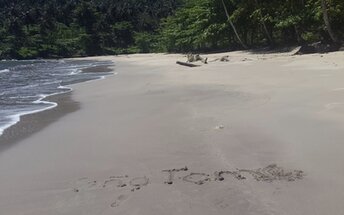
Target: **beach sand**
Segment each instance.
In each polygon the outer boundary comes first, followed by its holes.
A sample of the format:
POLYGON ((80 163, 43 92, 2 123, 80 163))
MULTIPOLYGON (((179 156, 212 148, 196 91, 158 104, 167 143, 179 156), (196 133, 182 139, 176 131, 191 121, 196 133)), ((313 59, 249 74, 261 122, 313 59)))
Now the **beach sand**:
POLYGON ((241 52, 206 55, 210 60, 229 54, 230 62, 214 62, 195 68, 184 67, 176 64, 176 60, 186 60, 183 55, 149 54, 89 58, 114 61, 114 75, 101 80, 73 85, 74 92, 50 98, 60 103, 57 108, 37 114, 25 116, 21 122, 6 131, 0 139, 0 214, 11 215, 45 215, 76 214, 103 215, 122 214, 163 215, 167 214, 208 215, 212 214, 251 215, 321 215, 325 214, 344 215, 344 143, 344 52, 298 56, 290 56, 290 53, 254 54, 241 52))

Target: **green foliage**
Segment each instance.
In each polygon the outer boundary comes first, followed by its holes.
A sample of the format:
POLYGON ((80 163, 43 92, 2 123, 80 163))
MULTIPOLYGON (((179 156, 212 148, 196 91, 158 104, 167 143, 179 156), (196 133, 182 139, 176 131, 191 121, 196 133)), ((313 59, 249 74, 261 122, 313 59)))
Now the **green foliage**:
POLYGON ((161 32, 161 42, 165 50, 173 52, 184 52, 196 50, 207 50, 218 47, 218 45, 223 43, 226 39, 226 31, 228 31, 228 27, 222 13, 214 13, 216 10, 216 3, 212 0, 202 0, 198 1, 190 1, 186 7, 177 11, 174 16, 169 17, 163 21, 161 32))
POLYGON ((315 41, 319 40, 319 39, 318 35, 317 35, 312 32, 303 32, 301 36, 303 40, 310 43, 315 41))
MULTIPOLYGON (((229 16, 230 20, 237 31, 240 38, 246 45, 252 47, 265 45, 268 43, 271 45, 284 45, 318 41, 321 40, 330 40, 323 18, 323 11, 321 5, 321 0, 289 0, 285 1, 277 0, 224 0, 229 16)), ((221 0, 193 0, 187 2, 186 6, 177 10, 174 16, 169 17, 163 22, 161 33, 162 42, 161 46, 168 51, 180 51, 184 52, 188 51, 220 49, 233 49, 238 47, 238 42, 237 37, 229 26, 226 18, 221 0)), ((332 0, 327 2, 329 16, 336 34, 342 39, 344 35, 344 1, 340 0, 332 0)))
MULTIPOLYGON (((233 0, 190 0, 45 0, 19 0, 8 1, 0 0, 0 58, 15 58, 24 59, 42 57, 48 58, 114 54, 163 51, 174 52, 184 52, 234 49, 241 47, 238 38, 248 47, 308 43, 321 40, 326 41, 331 41, 328 27, 324 21, 324 10, 321 3, 323 0, 233 0), (229 16, 228 20, 224 9, 223 2, 229 16)), ((339 39, 344 39, 344 0, 325 0, 329 19, 334 33, 339 39)))
POLYGON ((42 57, 48 58, 97 55, 126 53, 136 51, 144 52, 151 51, 153 46, 151 45, 152 39, 148 34, 152 34, 159 28, 160 20, 172 14, 180 3, 179 0, 64 0, 20 0, 6 1, 0 0, 0 58, 13 58, 24 59, 42 57))
POLYGON ((22 58, 27 58, 31 56, 34 56, 38 54, 38 51, 31 47, 21 47, 18 51, 19 56, 22 58))
POLYGON ((131 51, 133 52, 148 53, 157 50, 156 37, 156 36, 149 32, 136 32, 134 36, 134 40, 136 45, 131 51))

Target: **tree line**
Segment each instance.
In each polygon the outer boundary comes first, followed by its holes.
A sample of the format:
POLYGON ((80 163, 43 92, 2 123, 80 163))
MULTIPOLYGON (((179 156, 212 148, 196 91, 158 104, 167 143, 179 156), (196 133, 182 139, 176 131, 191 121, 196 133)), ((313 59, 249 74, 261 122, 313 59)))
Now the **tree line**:
POLYGON ((21 59, 34 58, 50 58, 148 52, 183 52, 228 50, 243 49, 266 46, 274 46, 303 44, 321 41, 328 43, 340 43, 344 35, 344 0, 338 0, 115 0, 0 0, 0 58, 4 59, 13 58, 21 59))

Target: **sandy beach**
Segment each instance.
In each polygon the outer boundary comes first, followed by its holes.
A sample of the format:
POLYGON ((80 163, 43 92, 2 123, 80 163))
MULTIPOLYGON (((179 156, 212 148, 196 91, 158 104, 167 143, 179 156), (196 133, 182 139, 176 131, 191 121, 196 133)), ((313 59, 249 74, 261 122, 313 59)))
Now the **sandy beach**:
POLYGON ((113 75, 101 80, 72 85, 74 92, 50 98, 59 103, 57 108, 37 114, 25 116, 20 123, 7 130, 0 139, 0 214, 9 215, 111 215, 115 214, 140 215, 294 215, 344 215, 344 143, 344 52, 295 56, 288 53, 254 54, 243 52, 208 54, 209 64, 191 68, 177 65, 176 60, 185 61, 184 55, 162 54, 144 54, 87 58, 94 60, 109 60, 114 62, 113 75), (230 62, 210 61, 225 55, 229 55, 230 62))

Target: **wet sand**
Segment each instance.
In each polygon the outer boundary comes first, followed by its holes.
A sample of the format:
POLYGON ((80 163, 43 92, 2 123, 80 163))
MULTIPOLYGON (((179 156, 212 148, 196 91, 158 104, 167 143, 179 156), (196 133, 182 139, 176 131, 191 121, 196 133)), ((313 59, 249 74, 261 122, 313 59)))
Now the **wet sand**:
POLYGON ((115 75, 99 81, 78 84, 73 86, 74 90, 52 113, 70 113, 58 118, 48 111, 28 117, 12 131, 9 139, 1 139, 1 144, 12 145, 0 152, 0 212, 8 215, 71 214, 144 214, 150 215, 175 214, 260 214, 292 215, 319 214, 343 214, 344 182, 343 158, 344 120, 344 52, 339 52, 323 55, 291 56, 287 53, 281 54, 253 54, 236 52, 208 55, 210 61, 223 55, 230 55, 230 62, 213 62, 194 69, 177 65, 175 61, 186 59, 181 55, 154 54, 91 58, 102 60, 114 60, 115 75), (38 127, 25 135, 25 129, 34 124, 38 127), (10 144, 14 136, 16 144, 10 144))
MULTIPOLYGON (((20 122, 16 124, 5 130, 4 134, 0 136, 0 153, 6 150, 5 149, 10 147, 14 144, 19 142, 24 139, 41 130, 45 127, 54 122, 58 120, 64 116, 68 114, 78 110, 80 108, 78 102, 72 100, 71 95, 73 91, 65 93, 49 96, 43 100, 53 102, 58 104, 58 106, 54 108, 32 114, 24 115, 21 118, 20 122)), ((83 69, 82 72, 89 73, 110 73, 114 70, 107 66, 96 66, 88 68, 83 69)))
POLYGON ((19 142, 23 142, 25 138, 29 137, 35 133, 38 132, 59 119, 68 114, 76 111, 80 108, 78 102, 72 100, 71 97, 72 92, 68 92, 63 94, 51 96, 46 98, 45 100, 58 103, 57 107, 45 111, 27 115, 22 116, 20 122, 5 130, 4 134, 0 136, 0 153, 4 153, 5 150, 19 142))

